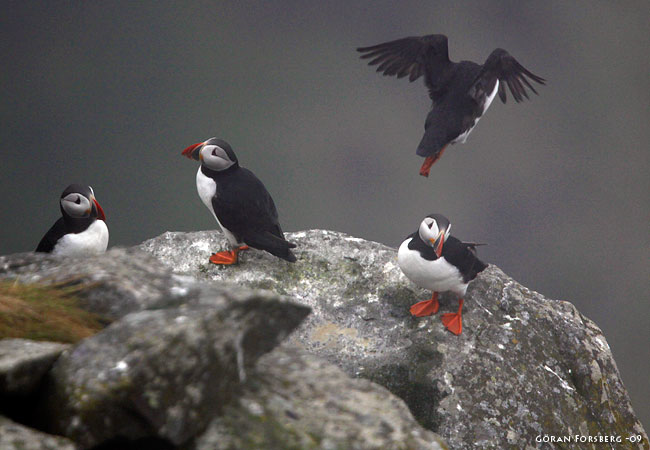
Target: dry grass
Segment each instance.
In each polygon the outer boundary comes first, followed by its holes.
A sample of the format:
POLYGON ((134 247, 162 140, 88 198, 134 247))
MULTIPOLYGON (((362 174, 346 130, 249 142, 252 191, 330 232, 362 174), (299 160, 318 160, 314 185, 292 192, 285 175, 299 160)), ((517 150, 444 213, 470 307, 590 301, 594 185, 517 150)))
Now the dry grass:
POLYGON ((79 300, 76 295, 80 287, 60 286, 47 286, 35 284, 21 284, 9 281, 0 281, 0 338, 22 338, 34 340, 42 340, 73 343, 94 334, 103 328, 103 322, 100 316, 84 310, 78 307, 79 300))

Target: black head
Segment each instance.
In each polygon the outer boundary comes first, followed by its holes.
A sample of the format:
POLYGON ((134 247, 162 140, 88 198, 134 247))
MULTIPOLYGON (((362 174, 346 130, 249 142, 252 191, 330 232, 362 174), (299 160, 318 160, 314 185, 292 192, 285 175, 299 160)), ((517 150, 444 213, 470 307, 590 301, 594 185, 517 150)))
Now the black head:
POLYGON ((78 184, 71 184, 63 191, 60 197, 60 207, 62 214, 65 219, 94 219, 98 218, 105 221, 105 215, 103 210, 96 200, 92 187, 78 184))
POLYGON ((214 137, 203 142, 195 144, 185 149, 182 153, 186 157, 200 161, 207 168, 218 172, 226 170, 232 167, 238 167, 238 161, 236 156, 230 145, 225 140, 214 137))

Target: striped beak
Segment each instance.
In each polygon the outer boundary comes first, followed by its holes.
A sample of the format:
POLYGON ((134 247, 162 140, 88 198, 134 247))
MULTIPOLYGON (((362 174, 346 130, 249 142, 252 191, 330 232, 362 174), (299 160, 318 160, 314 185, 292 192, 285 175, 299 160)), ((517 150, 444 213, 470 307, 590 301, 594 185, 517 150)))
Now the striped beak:
POLYGON ((104 221, 106 220, 105 214, 102 207, 100 205, 97 201, 93 195, 92 200, 97 210, 98 216, 98 218, 104 221))
POLYGON ((445 235, 446 230, 444 230, 446 229, 440 230, 436 239, 431 238, 430 241, 438 258, 441 257, 443 247, 444 243, 445 235))
POLYGON ((184 150, 182 151, 182 155, 188 157, 186 158, 193 159, 199 161, 200 159, 200 152, 205 142, 201 142, 201 143, 194 144, 188 147, 184 150))

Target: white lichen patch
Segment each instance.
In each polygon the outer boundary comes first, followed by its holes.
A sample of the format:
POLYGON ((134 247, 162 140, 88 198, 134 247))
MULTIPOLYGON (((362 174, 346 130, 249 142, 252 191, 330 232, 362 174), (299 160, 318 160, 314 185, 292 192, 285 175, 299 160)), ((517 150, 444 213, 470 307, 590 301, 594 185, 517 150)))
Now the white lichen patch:
POLYGON ((196 250, 203 252, 210 253, 211 251, 211 242, 210 242, 206 240, 199 240, 201 241, 196 241, 191 244, 190 243, 189 249, 196 250))
POLYGON ((252 400, 244 399, 241 403, 244 408, 251 414, 256 416, 260 416, 263 415, 264 411, 263 407, 257 402, 252 400))
POLYGON ((557 377, 560 382, 561 386, 566 390, 574 391, 575 389, 572 387, 561 377, 554 371, 549 367, 547 365, 543 365, 543 368, 557 377))
POLYGON ((597 361, 596 360, 592 360, 590 364, 591 378, 594 383, 600 383, 600 382, 602 378, 602 373, 599 365, 597 361))
POLYGON ((594 339, 601 348, 602 349, 607 351, 611 351, 610 350, 609 346, 606 341, 603 340, 600 336, 596 336, 595 339, 594 339))
POLYGON ((177 297, 182 297, 187 295, 189 290, 185 287, 177 286, 173 286, 170 290, 171 295, 177 297))
POLYGON ((382 271, 385 274, 391 273, 397 269, 397 265, 392 262, 394 261, 389 261, 384 264, 382 271))

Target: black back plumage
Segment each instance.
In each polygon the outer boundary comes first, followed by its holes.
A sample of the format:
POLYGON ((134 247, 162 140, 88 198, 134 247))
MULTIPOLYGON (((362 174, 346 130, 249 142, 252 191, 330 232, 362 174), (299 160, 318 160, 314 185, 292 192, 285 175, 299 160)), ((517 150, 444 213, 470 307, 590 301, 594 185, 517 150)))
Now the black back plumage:
POLYGON ((50 253, 53 251, 56 244, 64 235, 68 233, 65 222, 63 216, 56 221, 43 237, 34 252, 39 252, 50 253))
POLYGON ((377 71, 389 76, 404 77, 408 74, 410 83, 422 76, 433 104, 425 124, 425 133, 417 149, 418 156, 437 156, 447 144, 471 128, 475 123, 475 119, 481 116, 485 99, 493 91, 497 78, 500 82, 498 92, 502 103, 506 102, 506 84, 510 90, 515 100, 519 102, 528 97, 526 87, 537 93, 528 79, 544 85, 545 80, 527 70, 506 51, 502 49, 495 49, 482 66, 470 61, 453 62, 449 60, 447 36, 440 34, 432 35, 408 37, 368 47, 358 48, 362 59, 370 59, 368 65, 378 65, 377 71))
MULTIPOLYGON (((476 244, 463 242, 450 235, 443 245, 441 257, 458 269, 462 276, 465 283, 467 283, 475 278, 482 271, 488 266, 478 258, 476 251, 476 244)), ((438 259, 433 247, 427 244, 422 240, 416 231, 406 238, 412 238, 408 245, 408 248, 418 252, 422 258, 431 261, 438 259)))
POLYGON ((214 179, 218 189, 212 200, 212 205, 220 223, 232 233, 240 242, 244 242, 251 247, 264 250, 276 256, 291 262, 297 261, 290 249, 297 246, 285 240, 278 218, 277 209, 271 196, 263 184, 250 170, 243 168, 237 164, 223 171, 214 171, 202 165, 201 170, 205 175, 214 179))

